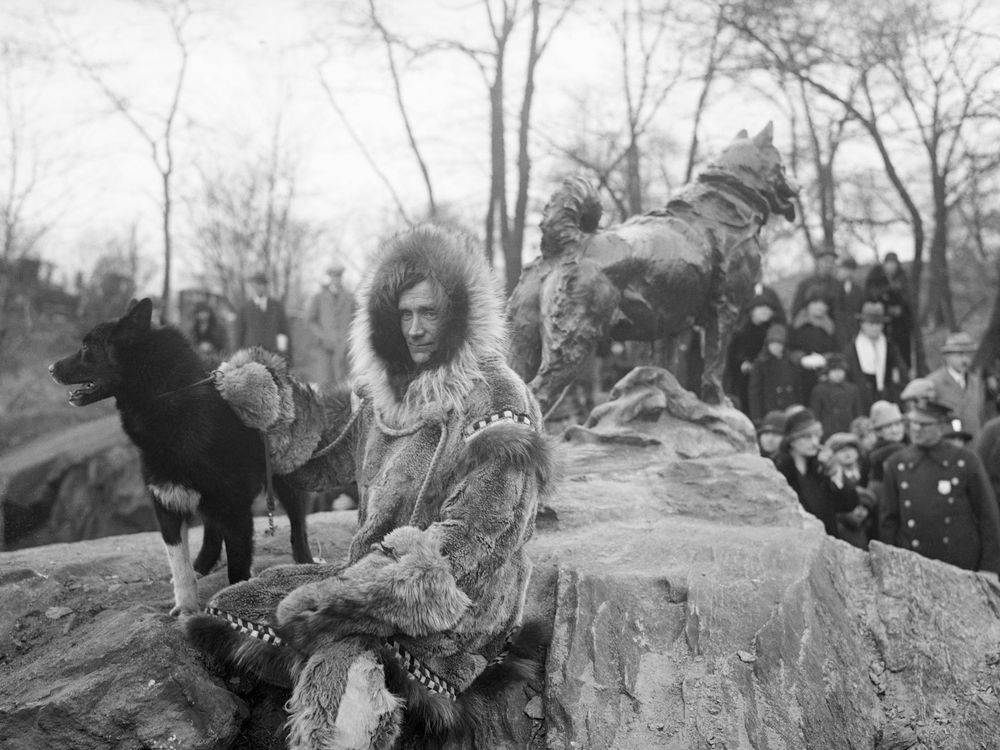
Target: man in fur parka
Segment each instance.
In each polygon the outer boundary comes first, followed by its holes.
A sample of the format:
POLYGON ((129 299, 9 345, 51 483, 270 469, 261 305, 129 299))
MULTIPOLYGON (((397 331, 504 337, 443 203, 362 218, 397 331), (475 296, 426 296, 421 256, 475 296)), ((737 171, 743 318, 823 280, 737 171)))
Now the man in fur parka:
POLYGON ((393 237, 383 246, 359 292, 359 308, 352 325, 353 407, 327 404, 327 426, 317 446, 318 455, 295 471, 292 478, 305 490, 357 481, 360 498, 358 521, 346 566, 282 566, 217 594, 207 611, 187 624, 192 640, 224 661, 295 688, 289 705, 289 743, 292 748, 391 748, 418 737, 454 735, 502 680, 520 675, 529 646, 510 637, 520 623, 530 568, 524 548, 533 531, 538 500, 549 484, 550 464, 538 405, 528 388, 505 363, 507 342, 502 297, 479 249, 461 234, 426 225, 393 237))

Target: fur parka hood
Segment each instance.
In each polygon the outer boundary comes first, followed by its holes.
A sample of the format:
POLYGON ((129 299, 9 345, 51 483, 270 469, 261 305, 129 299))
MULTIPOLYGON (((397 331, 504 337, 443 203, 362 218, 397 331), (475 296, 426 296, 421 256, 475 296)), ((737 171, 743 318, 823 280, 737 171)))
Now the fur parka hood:
POLYGON ((500 284, 485 261, 481 248, 467 235, 437 226, 422 225, 387 239, 370 264, 370 269, 358 292, 358 311, 352 323, 350 341, 354 379, 358 393, 371 399, 380 418, 393 426, 399 427, 459 409, 482 376, 482 364, 492 361, 501 362, 506 359, 507 335, 500 284), (398 302, 401 293, 427 277, 442 286, 448 302, 439 347, 430 363, 418 369, 413 364, 399 323, 398 302), (398 383, 409 383, 403 391, 398 383))

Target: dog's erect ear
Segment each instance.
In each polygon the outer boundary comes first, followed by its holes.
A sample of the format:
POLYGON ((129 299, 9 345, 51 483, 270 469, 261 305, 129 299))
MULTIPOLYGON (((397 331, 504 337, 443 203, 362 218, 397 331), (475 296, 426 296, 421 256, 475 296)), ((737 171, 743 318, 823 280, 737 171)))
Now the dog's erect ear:
POLYGON ((773 144, 773 121, 769 121, 768 123, 753 139, 754 144, 759 147, 769 146, 773 144))
POLYGON ((736 134, 735 139, 745 139, 749 137, 746 129, 742 129, 736 134))
POLYGON ((137 302, 133 300, 130 304, 125 314, 115 325, 115 330, 133 334, 139 334, 150 330, 152 310, 152 303, 149 298, 145 298, 137 302))
POLYGON ((123 316, 131 312, 134 307, 139 303, 134 297, 127 303, 123 316))

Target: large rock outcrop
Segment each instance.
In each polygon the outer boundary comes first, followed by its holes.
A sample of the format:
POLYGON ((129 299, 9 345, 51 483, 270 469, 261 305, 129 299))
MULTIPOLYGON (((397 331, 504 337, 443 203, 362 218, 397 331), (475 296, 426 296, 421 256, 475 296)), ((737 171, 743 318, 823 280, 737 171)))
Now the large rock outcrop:
POLYGON ((64 431, 35 440, 0 457, 0 549, 12 549, 156 529, 156 520, 140 473, 138 452, 123 432, 117 415, 113 415, 71 427, 64 431))
MULTIPOLYGON (((1000 593, 989 580, 876 542, 867 553, 825 536, 820 522, 804 514, 781 477, 749 448, 750 425, 728 410, 706 412, 695 428, 670 380, 648 371, 619 386, 618 398, 590 426, 569 432, 557 448, 563 479, 543 509, 531 550, 535 565, 529 605, 534 614, 551 618, 554 630, 540 696, 530 689, 508 696, 506 726, 498 726, 491 748, 716 748, 770 750, 813 748, 1000 748, 1000 593)), ((280 748, 281 694, 241 680, 214 675, 182 640, 171 618, 169 572, 156 534, 139 535, 0 553, 0 662, 0 748, 280 748)), ((354 514, 330 513, 310 517, 310 534, 321 555, 331 560, 345 552, 354 514)), ((258 538, 258 566, 290 561, 285 520, 280 518, 278 538, 258 538)), ((199 582, 204 597, 225 583, 220 571, 199 582)))

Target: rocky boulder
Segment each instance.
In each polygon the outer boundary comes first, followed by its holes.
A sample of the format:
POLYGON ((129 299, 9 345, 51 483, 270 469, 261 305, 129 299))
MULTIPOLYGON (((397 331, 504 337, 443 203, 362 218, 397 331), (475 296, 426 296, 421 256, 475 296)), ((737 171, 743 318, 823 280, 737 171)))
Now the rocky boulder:
POLYGON ((11 549, 156 529, 156 519, 141 476, 138 452, 125 435, 117 416, 109 416, 71 427, 59 433, 44 436, 0 457, 0 549, 11 549))
MULTIPOLYGON (((818 521, 804 514, 781 476, 738 436, 751 434, 734 413, 708 412, 698 428, 668 411, 684 399, 666 379, 645 377, 621 389, 619 405, 557 444, 563 481, 543 507, 531 549, 535 567, 528 599, 531 614, 551 619, 553 632, 543 683, 508 696, 489 748, 734 748, 773 750, 812 748, 995 748, 1000 711, 1000 593, 990 580, 876 542, 868 553, 827 537, 818 521), (631 421, 614 417, 644 402, 631 421)), ((139 535, 0 553, 0 632, 0 748, 281 747, 282 693, 215 673, 183 641, 169 616, 170 575, 156 534, 139 535)), ((312 515, 309 532, 321 555, 332 560, 344 554, 353 523, 352 512, 312 515)), ((257 566, 289 561, 287 526, 280 517, 278 538, 259 538, 257 566)), ((203 598, 225 584, 221 571, 199 581, 203 598)))

